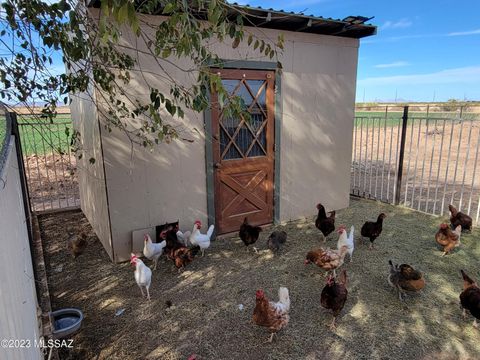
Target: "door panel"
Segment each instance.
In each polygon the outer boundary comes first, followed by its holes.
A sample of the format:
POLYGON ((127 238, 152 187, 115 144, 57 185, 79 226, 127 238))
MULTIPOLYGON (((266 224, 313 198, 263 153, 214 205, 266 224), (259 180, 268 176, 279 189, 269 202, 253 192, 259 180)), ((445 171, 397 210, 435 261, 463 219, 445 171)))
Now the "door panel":
POLYGON ((232 70, 213 70, 221 74, 223 84, 229 93, 242 98, 251 116, 250 120, 246 121, 243 117, 235 118, 224 116, 217 104, 217 95, 212 93, 212 124, 213 138, 212 142, 214 164, 216 226, 219 233, 237 231, 247 215, 251 224, 259 225, 273 222, 274 129, 274 71, 232 70))

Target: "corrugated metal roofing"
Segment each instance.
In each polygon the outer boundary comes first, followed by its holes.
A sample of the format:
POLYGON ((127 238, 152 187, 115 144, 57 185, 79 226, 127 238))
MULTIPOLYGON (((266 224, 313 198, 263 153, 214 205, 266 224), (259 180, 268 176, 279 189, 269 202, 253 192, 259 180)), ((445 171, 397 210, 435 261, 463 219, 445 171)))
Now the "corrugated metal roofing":
MULTIPOLYGON (((302 13, 288 12, 283 10, 265 9, 261 7, 255 7, 248 5, 241 5, 237 3, 230 3, 231 7, 228 10, 228 15, 233 19, 239 14, 244 15, 244 25, 281 30, 318 34, 354 38, 358 39, 376 34, 376 26, 363 23, 373 18, 359 16, 349 16, 343 19, 334 19, 311 15, 306 15, 302 13)), ((87 5, 93 7, 100 7, 100 0, 87 0, 87 5)), ((206 13, 199 11, 196 16, 201 19, 205 19, 206 13)), ((158 10, 157 14, 161 14, 161 9, 158 10)))
MULTIPOLYGON (((349 16, 343 19, 324 18, 324 17, 312 15, 306 15, 302 13, 288 12, 282 10, 266 9, 259 6, 255 7, 248 5, 240 5, 234 2, 232 5, 238 12, 243 13, 252 26, 262 27, 283 30, 303 32, 345 37, 360 38, 376 34, 376 26, 369 24, 363 24, 374 17, 369 18, 361 16, 349 16)), ((245 22, 246 26, 249 23, 245 22)))

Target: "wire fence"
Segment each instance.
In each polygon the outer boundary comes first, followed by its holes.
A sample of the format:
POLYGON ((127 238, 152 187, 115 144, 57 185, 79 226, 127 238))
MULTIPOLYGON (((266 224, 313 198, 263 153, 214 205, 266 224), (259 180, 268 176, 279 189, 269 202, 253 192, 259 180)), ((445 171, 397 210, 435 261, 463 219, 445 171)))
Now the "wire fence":
POLYGON ((76 207, 80 206, 80 200, 76 167, 76 158, 70 149, 70 135, 72 131, 72 125, 70 114, 63 114, 52 120, 29 116, 18 116, 17 122, 19 131, 31 206, 33 211, 39 212, 58 209, 76 207))
POLYGON ((451 117, 439 116, 435 113, 409 112, 408 106, 403 112, 385 112, 383 116, 363 114, 355 117, 353 141, 351 176, 351 194, 395 204, 401 204, 417 210, 437 215, 448 215, 448 205, 452 204, 458 209, 470 215, 478 225, 480 218, 480 166, 478 166, 480 149, 480 117, 475 115, 464 118, 459 116, 451 117))

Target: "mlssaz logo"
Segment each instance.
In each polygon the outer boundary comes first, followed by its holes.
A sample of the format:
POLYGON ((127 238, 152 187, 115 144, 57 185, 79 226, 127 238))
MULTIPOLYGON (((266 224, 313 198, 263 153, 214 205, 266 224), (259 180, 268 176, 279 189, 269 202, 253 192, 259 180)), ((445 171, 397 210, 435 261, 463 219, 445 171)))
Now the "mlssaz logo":
POLYGON ((71 339, 50 339, 46 340, 42 338, 43 339, 37 340, 35 342, 36 347, 45 348, 73 348, 73 340, 71 339))

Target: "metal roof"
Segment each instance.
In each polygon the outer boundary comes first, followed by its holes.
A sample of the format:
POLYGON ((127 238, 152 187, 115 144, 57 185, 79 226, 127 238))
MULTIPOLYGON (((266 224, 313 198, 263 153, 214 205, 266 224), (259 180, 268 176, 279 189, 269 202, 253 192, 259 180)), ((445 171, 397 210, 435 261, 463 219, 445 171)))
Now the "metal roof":
MULTIPOLYGON (((376 34, 376 26, 369 24, 364 23, 374 17, 369 18, 361 16, 349 16, 343 19, 337 19, 327 18, 311 15, 306 15, 302 13, 288 12, 282 10, 266 9, 259 7, 255 7, 248 5, 240 5, 236 3, 231 3, 228 9, 228 15, 233 21, 239 13, 244 16, 244 25, 249 26, 307 33, 353 38, 358 39, 376 34)), ((92 7, 100 7, 100 0, 87 0, 87 6, 92 7)), ((206 15, 205 11, 197 11, 196 16, 200 19, 206 19, 206 15)), ((162 9, 158 9, 154 14, 161 14, 162 9)))
POLYGON ((249 5, 240 5, 233 2, 232 8, 229 12, 236 16, 239 13, 244 14, 246 18, 245 25, 249 25, 274 29, 301 32, 355 38, 360 38, 376 34, 376 26, 364 23, 374 17, 369 18, 361 16, 349 16, 343 19, 334 19, 311 15, 306 15, 302 13, 288 12, 283 10, 267 9, 260 7, 253 7, 249 5))

